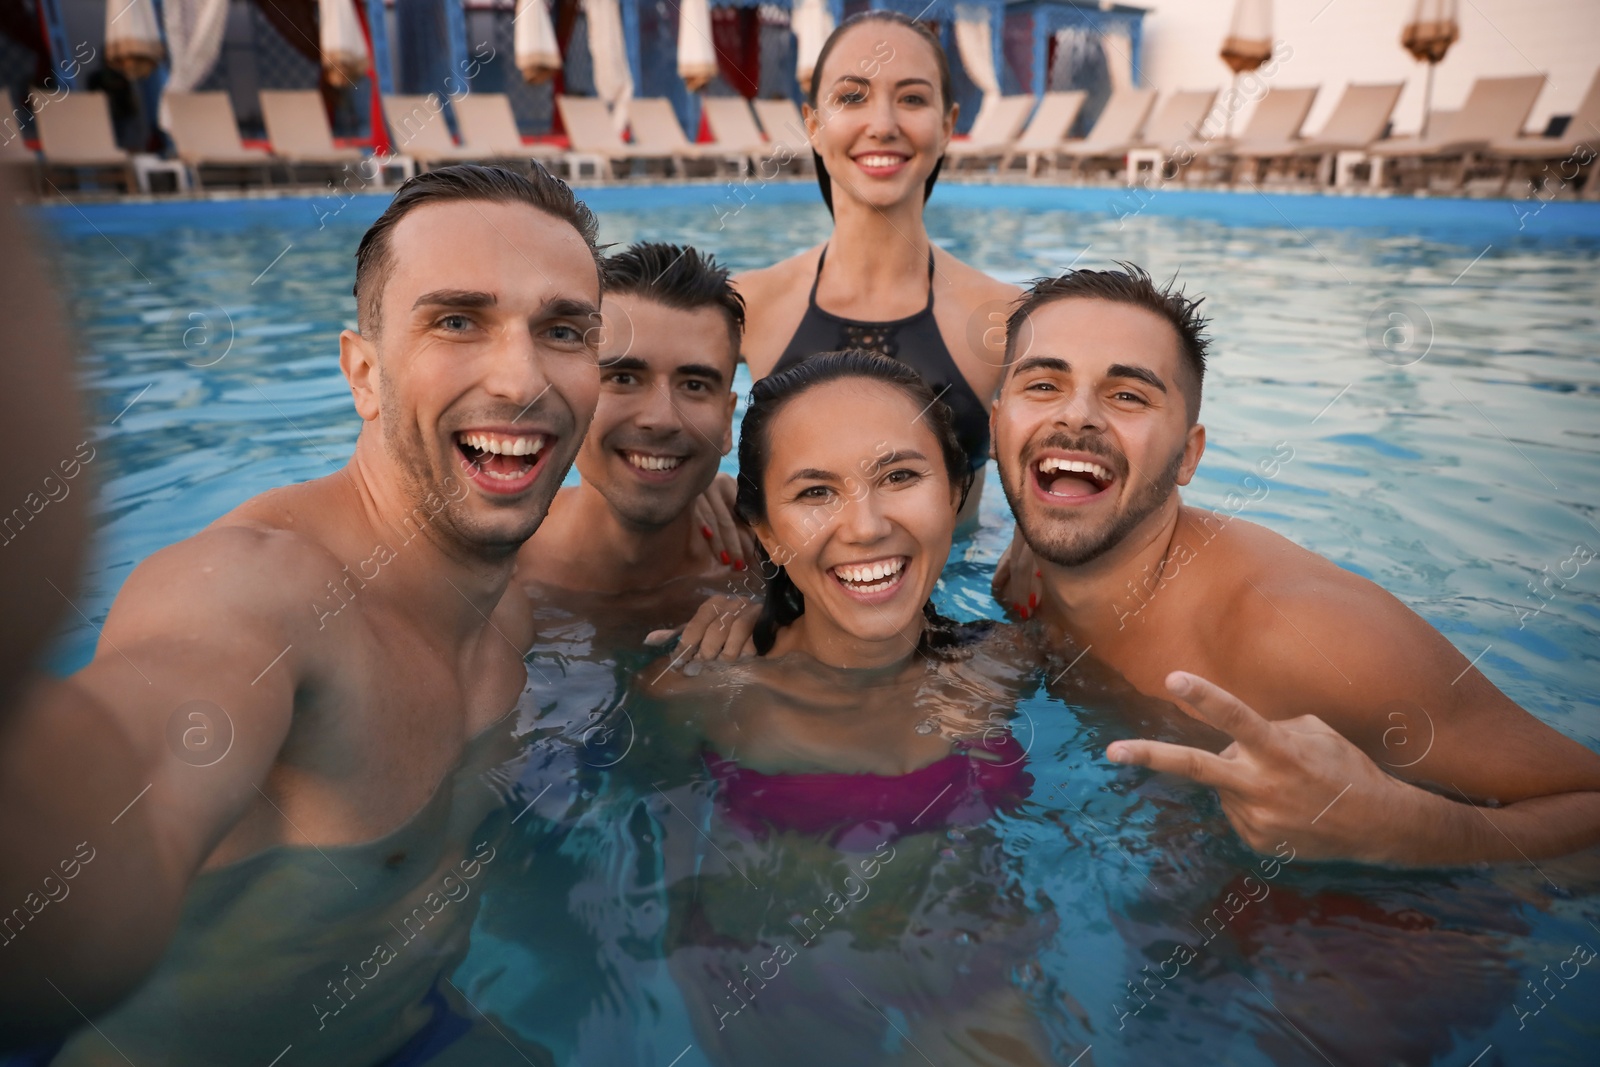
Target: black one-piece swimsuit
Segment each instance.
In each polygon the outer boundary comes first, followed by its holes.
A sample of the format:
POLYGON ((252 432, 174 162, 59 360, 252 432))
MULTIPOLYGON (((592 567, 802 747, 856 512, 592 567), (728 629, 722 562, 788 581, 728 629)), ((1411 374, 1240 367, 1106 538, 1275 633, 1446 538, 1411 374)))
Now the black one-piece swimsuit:
POLYGON ((862 349, 892 358, 914 369, 952 411, 955 432, 974 469, 981 467, 989 455, 989 424, 987 407, 976 395, 952 357, 940 333, 933 312, 934 259, 930 249, 928 302, 921 311, 902 319, 885 322, 864 322, 840 317, 822 310, 817 303, 817 285, 828 250, 824 248, 818 263, 805 314, 773 372, 783 371, 816 354, 848 348, 862 349))

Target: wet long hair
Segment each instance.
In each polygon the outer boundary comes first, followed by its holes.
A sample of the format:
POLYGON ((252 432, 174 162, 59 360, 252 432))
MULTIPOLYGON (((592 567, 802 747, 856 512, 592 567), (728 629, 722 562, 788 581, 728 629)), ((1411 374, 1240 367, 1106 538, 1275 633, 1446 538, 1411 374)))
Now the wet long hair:
MULTIPOLYGON (((905 27, 923 39, 933 51, 939 74, 941 101, 946 115, 954 105, 951 72, 947 54, 937 37, 922 23, 898 11, 878 9, 858 12, 842 21, 827 38, 819 51, 808 86, 807 103, 817 111, 823 68, 837 41, 854 26, 870 21, 885 22, 905 27)), ((813 150, 814 167, 821 194, 831 216, 834 210, 831 179, 819 154, 813 150)), ((928 200, 941 170, 944 157, 940 156, 925 182, 924 201, 928 200)))
MULTIPOLYGON (((831 382, 854 378, 885 384, 902 392, 923 412, 921 416, 938 443, 943 464, 952 485, 959 488, 963 505, 975 476, 955 432, 952 412, 914 370, 898 361, 857 349, 822 353, 755 382, 742 423, 738 448, 739 466, 736 511, 748 525, 766 521, 768 504, 764 484, 771 448, 770 422, 785 406, 812 388, 831 382)), ((760 566, 767 581, 765 599, 752 639, 759 654, 764 655, 773 647, 778 631, 804 614, 805 598, 783 567, 773 561, 762 545, 760 566)), ((918 652, 941 659, 962 642, 959 625, 937 613, 930 598, 924 606, 925 624, 918 652)))

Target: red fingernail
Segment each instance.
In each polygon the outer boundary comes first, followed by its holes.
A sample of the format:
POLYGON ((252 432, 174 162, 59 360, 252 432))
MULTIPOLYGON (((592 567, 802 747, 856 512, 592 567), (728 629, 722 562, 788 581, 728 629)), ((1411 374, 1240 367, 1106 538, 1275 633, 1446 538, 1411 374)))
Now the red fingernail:
POLYGON ((731 559, 730 554, 725 550, 720 553, 721 562, 726 565, 731 563, 731 559))
POLYGON ((1030 609, 1036 609, 1038 605, 1038 595, 1035 593, 1030 593, 1029 598, 1028 605, 1030 609))
POLYGON ((1014 603, 1013 606, 1014 611, 1021 615, 1025 610, 1021 603, 1014 603))
POLYGON ((1035 578, 1042 578, 1042 570, 1035 570, 1035 578))
POLYGON ((708 525, 702 525, 701 530, 702 536, 709 540, 713 539, 714 535, 713 531, 708 525))
POLYGON ((746 563, 741 559, 735 561, 734 566, 736 570, 741 571, 746 570, 746 563))

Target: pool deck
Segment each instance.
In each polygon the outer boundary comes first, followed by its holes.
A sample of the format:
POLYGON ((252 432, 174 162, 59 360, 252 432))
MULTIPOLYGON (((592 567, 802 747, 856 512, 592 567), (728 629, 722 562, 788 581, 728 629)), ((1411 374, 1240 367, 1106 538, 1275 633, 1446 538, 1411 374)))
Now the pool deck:
MULTIPOLYGON (((934 208, 1007 208, 1026 211, 1068 211, 1122 218, 1144 214, 1193 218, 1237 226, 1375 230, 1423 235, 1442 240, 1600 240, 1600 201, 1364 195, 1267 190, 1236 190, 978 183, 948 180, 940 183, 930 205, 934 208)), ((144 233, 167 226, 228 232, 253 225, 322 225, 329 221, 370 223, 392 197, 393 189, 352 192, 301 190, 209 194, 203 197, 132 197, 44 203, 34 207, 38 217, 58 233, 144 233)), ((746 181, 576 186, 576 193, 597 212, 705 206, 710 224, 731 225, 745 205, 821 203, 812 180, 746 181)))

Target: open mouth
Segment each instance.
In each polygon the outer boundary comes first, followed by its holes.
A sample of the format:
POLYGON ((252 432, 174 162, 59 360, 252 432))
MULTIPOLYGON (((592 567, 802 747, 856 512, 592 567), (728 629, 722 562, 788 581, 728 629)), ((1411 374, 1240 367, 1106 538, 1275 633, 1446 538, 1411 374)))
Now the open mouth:
POLYGON ((618 454, 633 471, 649 481, 663 481, 671 478, 683 467, 686 457, 674 455, 657 454, 619 448, 618 454))
POLYGON ((456 435, 455 442, 469 476, 474 483, 490 492, 506 494, 519 492, 531 485, 537 475, 546 447, 553 440, 545 434, 509 434, 478 432, 463 432, 456 435))
POLYGON ((1084 503, 1101 496, 1115 483, 1115 475, 1109 468, 1095 461, 1048 456, 1035 462, 1032 467, 1034 482, 1040 493, 1055 502, 1070 503, 1084 503))
POLYGON ((897 556, 863 563, 839 564, 829 569, 830 575, 850 594, 860 599, 872 600, 885 599, 892 594, 904 580, 909 557, 897 556))

